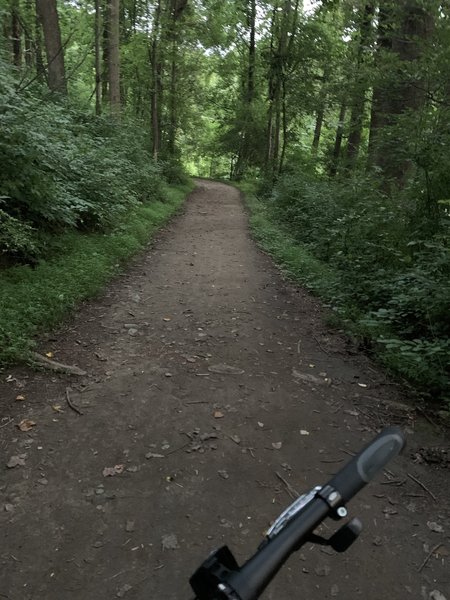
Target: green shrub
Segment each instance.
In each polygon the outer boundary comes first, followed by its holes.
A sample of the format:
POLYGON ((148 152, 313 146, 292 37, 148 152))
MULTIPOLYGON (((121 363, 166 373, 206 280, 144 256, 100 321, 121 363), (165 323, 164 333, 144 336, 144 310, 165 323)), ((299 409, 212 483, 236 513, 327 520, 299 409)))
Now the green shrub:
POLYGON ((0 255, 25 260, 29 259, 35 256, 37 252, 36 240, 35 232, 31 226, 11 216, 0 208, 0 255))
POLYGON ((0 174, 0 194, 4 199, 2 210, 12 218, 29 224, 41 231, 56 231, 66 228, 107 229, 138 203, 163 199, 162 185, 163 175, 146 150, 146 140, 139 123, 127 122, 118 126, 108 119, 89 117, 68 105, 45 101, 41 97, 44 92, 38 89, 19 93, 14 86, 14 79, 9 66, 0 60, 0 163, 2 167, 0 174))
POLYGON ((421 210, 422 198, 414 187, 393 197, 386 195, 372 177, 360 177, 344 181, 324 178, 298 172, 284 174, 261 202, 249 201, 253 211, 252 222, 259 240, 286 270, 328 300, 335 311, 353 332, 357 332, 372 342, 373 348, 382 353, 384 362, 432 395, 447 399, 450 380, 450 346, 448 342, 450 331, 450 256, 448 245, 448 216, 444 205, 439 228, 417 231, 417 211, 421 210))

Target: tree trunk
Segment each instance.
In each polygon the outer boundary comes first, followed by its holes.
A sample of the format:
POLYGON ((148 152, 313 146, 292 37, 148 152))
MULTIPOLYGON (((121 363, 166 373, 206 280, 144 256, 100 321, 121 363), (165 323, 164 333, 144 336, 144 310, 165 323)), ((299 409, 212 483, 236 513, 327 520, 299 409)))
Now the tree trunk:
POLYGON ((103 65, 102 72, 102 102, 107 103, 109 99, 109 19, 108 0, 102 0, 102 61, 103 65))
POLYGON ((245 89, 243 96, 243 112, 246 117, 244 123, 240 118, 241 130, 239 140, 238 152, 233 175, 233 180, 240 180, 245 172, 250 157, 249 146, 252 142, 250 135, 251 120, 253 119, 253 104, 255 92, 256 43, 256 0, 250 0, 247 4, 247 26, 249 33, 248 56, 245 89))
POLYGON ((324 117, 324 113, 325 111, 322 103, 317 110, 313 141, 312 146, 312 151, 314 155, 317 155, 318 150, 320 141, 321 133, 324 117))
POLYGON ((12 43, 13 59, 13 63, 16 67, 20 68, 22 64, 22 54, 21 39, 22 29, 20 19, 19 8, 19 4, 18 0, 12 0, 11 7, 11 33, 12 43))
POLYGON ((168 37, 171 48, 170 83, 169 88, 169 118, 168 145, 167 149, 170 157, 174 158, 176 153, 176 138, 178 126, 177 111, 177 89, 178 85, 177 76, 178 48, 178 24, 187 5, 187 0, 170 0, 171 4, 170 9, 170 20, 168 33, 168 37))
POLYGON ((160 76, 158 44, 160 27, 161 7, 161 0, 158 0, 155 10, 153 22, 152 41, 150 51, 150 61, 152 72, 151 108, 152 136, 152 153, 155 163, 158 159, 160 148, 160 131, 159 108, 160 76))
POLYGON ((278 168, 278 174, 280 175, 283 171, 286 154, 288 139, 288 117, 287 112, 286 89, 286 81, 283 76, 282 85, 282 98, 281 102, 282 118, 282 140, 281 153, 278 168))
POLYGON ((169 156, 173 158, 175 155, 176 135, 177 129, 177 45, 176 22, 173 22, 173 29, 171 32, 172 43, 171 54, 170 81, 169 92, 169 119, 168 142, 167 148, 169 156))
POLYGON ((276 2, 273 8, 271 20, 270 33, 269 69, 268 70, 268 96, 267 127, 266 150, 266 172, 269 170, 273 161, 273 132, 275 88, 275 81, 273 65, 274 56, 275 32, 278 5, 276 2))
POLYGON ((35 21, 34 25, 35 33, 35 50, 36 70, 38 78, 41 82, 46 81, 48 86, 48 80, 43 58, 42 43, 42 28, 39 16, 36 9, 35 14, 35 21))
POLYGON ((397 70, 380 80, 374 89, 373 95, 369 149, 369 164, 382 170, 387 183, 392 182, 402 187, 409 178, 413 165, 410 159, 398 156, 398 151, 405 147, 405 140, 399 138, 399 134, 393 130, 389 135, 385 135, 388 128, 395 124, 399 116, 409 111, 418 111, 424 104, 426 95, 420 80, 411 67, 412 63, 418 60, 423 50, 423 46, 433 29, 434 21, 432 13, 421 0, 400 0, 394 7, 383 3, 380 7, 379 26, 380 32, 379 47, 395 54, 400 64, 397 70))
POLYGON ((33 4, 32 0, 26 0, 25 7, 25 17, 26 27, 24 27, 25 41, 25 63, 27 67, 32 67, 34 63, 34 53, 35 55, 33 36, 33 27, 35 19, 35 13, 33 9, 33 4))
POLYGON ((43 29, 47 60, 48 70, 48 86, 51 91, 67 95, 67 84, 65 72, 64 57, 64 51, 62 46, 56 0, 36 0, 36 6, 40 21, 43 29))
POLYGON ((121 108, 120 85, 120 51, 119 44, 120 30, 119 26, 120 8, 120 0, 109 0, 109 13, 108 18, 109 24, 108 38, 109 54, 108 58, 109 84, 109 98, 111 114, 115 117, 119 117, 121 108))
POLYGON ((337 125, 335 141, 330 168, 330 176, 336 176, 338 169, 342 143, 343 136, 344 124, 346 112, 346 105, 344 100, 341 105, 340 110, 338 125, 337 125))
POLYGON ((248 10, 248 26, 250 33, 248 56, 247 92, 247 104, 251 105, 254 99, 255 81, 256 51, 256 0, 250 0, 248 10))
POLYGON ((100 0, 95 0, 95 19, 94 23, 95 49, 95 97, 96 101, 95 108, 95 114, 100 117, 102 110, 102 85, 101 62, 101 23, 100 0))
POLYGON ((358 45, 356 70, 357 74, 357 80, 354 87, 349 127, 349 132, 346 161, 348 169, 353 169, 359 153, 362 134, 364 115, 366 90, 367 88, 366 76, 364 72, 364 68, 366 48, 369 47, 371 39, 372 23, 375 12, 375 6, 373 2, 368 2, 364 7, 360 27, 360 33, 358 45))

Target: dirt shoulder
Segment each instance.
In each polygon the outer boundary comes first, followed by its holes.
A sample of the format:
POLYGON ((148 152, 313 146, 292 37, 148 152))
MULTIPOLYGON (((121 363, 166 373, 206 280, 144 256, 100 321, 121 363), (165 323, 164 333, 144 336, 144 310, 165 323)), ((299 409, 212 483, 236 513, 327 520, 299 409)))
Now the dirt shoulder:
POLYGON ((300 491, 324 481, 385 422, 401 423, 409 432, 409 451, 353 502, 351 509, 366 525, 361 538, 344 556, 333 556, 329 549, 308 547, 292 559, 263 597, 267 599, 288 600, 295 598, 377 598, 440 600, 449 598, 450 510, 448 469, 424 462, 432 448, 446 444, 423 425, 403 402, 400 391, 363 355, 358 354, 345 337, 326 328, 319 301, 283 280, 269 258, 258 250, 248 234, 247 220, 237 190, 219 183, 200 182, 184 209, 142 256, 97 299, 84 305, 60 331, 42 341, 41 352, 52 352, 57 360, 80 366, 88 375, 79 378, 18 369, 2 375, 0 515, 2 533, 0 595, 11 600, 55 600, 189 598, 188 577, 212 549, 226 542, 241 561, 254 551, 266 526, 290 501, 288 486, 300 491), (27 432, 20 431, 16 425, 24 418, 37 423, 27 432))

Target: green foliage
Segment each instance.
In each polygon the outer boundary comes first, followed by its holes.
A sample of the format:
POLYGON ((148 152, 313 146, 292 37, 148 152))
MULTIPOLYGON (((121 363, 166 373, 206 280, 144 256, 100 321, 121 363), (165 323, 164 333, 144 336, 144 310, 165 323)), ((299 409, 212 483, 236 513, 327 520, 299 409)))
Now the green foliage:
POLYGON ((120 270, 125 260, 144 246, 155 231, 179 208, 192 185, 163 188, 163 200, 137 206, 122 217, 120 223, 106 234, 98 232, 87 233, 74 230, 63 233, 53 241, 51 258, 42 261, 33 269, 26 265, 0 270, 0 363, 23 360, 34 344, 33 337, 44 328, 54 327, 82 300, 98 293, 109 279, 120 270))
POLYGON ((36 252, 35 232, 32 227, 11 216, 0 208, 0 256, 5 255, 18 258, 24 258, 33 256, 36 252))
POLYGON ((411 240, 411 218, 416 209, 412 201, 394 204, 368 177, 348 182, 336 182, 301 175, 297 172, 280 178, 271 195, 264 202, 251 200, 252 222, 258 240, 280 263, 284 269, 326 299, 347 326, 372 342, 374 348, 389 367, 411 380, 432 398, 447 398, 450 383, 450 345, 448 341, 450 330, 450 255, 443 232, 433 238, 411 240))
POLYGON ((137 204, 162 199, 162 175, 144 148, 145 140, 135 124, 123 124, 119 127, 104 119, 93 119, 68 106, 41 101, 40 91, 19 93, 14 87, 13 75, 4 63, 0 63, 0 154, 0 193, 2 197, 2 218, 0 222, 0 236, 3 253, 29 255, 37 250, 32 241, 32 227, 47 232, 70 228, 106 230, 137 204))

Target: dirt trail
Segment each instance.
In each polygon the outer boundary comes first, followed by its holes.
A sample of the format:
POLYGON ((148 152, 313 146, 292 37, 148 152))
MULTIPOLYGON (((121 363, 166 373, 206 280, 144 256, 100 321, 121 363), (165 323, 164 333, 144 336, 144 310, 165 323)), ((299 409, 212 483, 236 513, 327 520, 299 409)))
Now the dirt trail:
MULTIPOLYGON (((211 550, 226 541, 240 560, 250 556, 270 520, 291 501, 280 475, 297 491, 325 481, 382 423, 391 419, 413 429, 416 423, 384 377, 365 356, 358 355, 345 338, 325 327, 319 302, 285 282, 268 258, 258 251, 248 234, 246 217, 236 190, 220 184, 201 181, 182 214, 159 236, 153 249, 143 256, 96 301, 86 304, 62 331, 42 342, 42 352, 53 351, 58 360, 79 365, 89 373, 83 379, 17 370, 9 382, 3 373, 0 393, 4 404, 1 437, 0 523, 2 532, 0 598, 26 600, 189 599, 188 577, 211 550), (20 432, 15 424, 25 417, 37 422, 29 433, 20 432), (66 405, 65 387, 71 386, 70 399, 84 413, 80 416, 66 405), (103 469, 124 464, 123 472, 105 478, 103 469), (6 469, 9 458, 21 455, 26 464, 6 469), (20 394, 27 400, 13 401, 20 394)), ((366 527, 359 541, 344 556, 333 556, 329 549, 308 547, 293 557, 263 598, 275 600, 343 598, 441 600, 450 597, 448 471, 412 462, 410 453, 431 440, 411 431, 409 452, 352 503, 353 513, 361 517, 366 527), (430 551, 440 543, 435 555, 417 572, 430 551), (436 501, 408 475, 412 475, 436 496, 436 501)))

